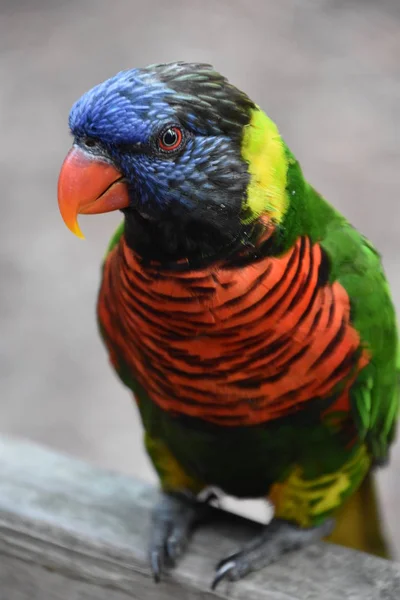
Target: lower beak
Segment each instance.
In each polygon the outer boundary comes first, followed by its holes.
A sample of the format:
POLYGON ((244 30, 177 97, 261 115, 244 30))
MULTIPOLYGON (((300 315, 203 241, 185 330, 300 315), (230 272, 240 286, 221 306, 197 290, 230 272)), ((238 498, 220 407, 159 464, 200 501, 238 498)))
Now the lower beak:
POLYGON ((68 228, 80 238, 84 238, 77 221, 78 214, 99 214, 121 209, 129 206, 129 197, 127 185, 121 173, 111 164, 98 157, 88 154, 75 145, 70 151, 65 159, 60 172, 58 184, 58 202, 61 215, 68 228))

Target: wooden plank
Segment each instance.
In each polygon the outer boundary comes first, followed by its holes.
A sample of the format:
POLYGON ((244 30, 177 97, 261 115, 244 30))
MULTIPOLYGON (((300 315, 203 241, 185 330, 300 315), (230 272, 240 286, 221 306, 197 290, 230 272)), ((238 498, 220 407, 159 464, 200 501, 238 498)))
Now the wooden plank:
POLYGON ((33 563, 25 562, 9 556, 2 555, 0 565, 0 600, 109 600, 129 600, 140 597, 114 591, 107 587, 100 587, 96 584, 81 580, 75 580, 58 572, 43 568, 33 563))
POLYGON ((400 600, 400 564, 383 560, 335 546, 321 543, 290 555, 278 563, 237 583, 223 583, 214 594, 209 587, 216 562, 254 534, 260 526, 244 519, 223 514, 216 524, 203 527, 195 534, 189 551, 177 569, 171 572, 158 587, 152 580, 145 560, 150 510, 158 493, 149 485, 131 478, 106 471, 26 442, 2 437, 0 444, 0 600, 97 600, 114 599, 166 600, 174 597, 180 600, 203 600, 214 597, 253 600, 400 600))

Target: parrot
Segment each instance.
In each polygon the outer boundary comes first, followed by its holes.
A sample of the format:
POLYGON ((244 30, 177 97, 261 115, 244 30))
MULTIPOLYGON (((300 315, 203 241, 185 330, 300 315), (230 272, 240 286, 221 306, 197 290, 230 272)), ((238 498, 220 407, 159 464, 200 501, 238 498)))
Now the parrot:
POLYGON ((143 425, 144 445, 160 481, 159 499, 152 510, 148 552, 149 568, 156 583, 175 566, 187 548, 195 526, 205 519, 211 506, 209 490, 240 499, 262 499, 273 507, 274 515, 246 545, 220 561, 213 576, 212 589, 223 580, 236 581, 309 544, 325 540, 381 556, 389 556, 375 488, 374 470, 387 464, 395 436, 399 402, 399 351, 396 315, 381 258, 374 246, 306 180, 300 165, 267 113, 209 64, 180 61, 124 70, 90 89, 75 102, 68 117, 73 143, 59 171, 58 206, 66 227, 83 239, 77 216, 121 211, 123 219, 112 237, 101 265, 96 317, 109 360, 121 381, 132 393, 143 425))

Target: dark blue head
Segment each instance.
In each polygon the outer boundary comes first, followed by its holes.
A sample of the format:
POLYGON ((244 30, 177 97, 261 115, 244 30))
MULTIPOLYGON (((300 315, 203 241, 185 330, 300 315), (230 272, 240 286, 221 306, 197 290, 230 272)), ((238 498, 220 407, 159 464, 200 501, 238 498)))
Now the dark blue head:
POLYGON ((90 90, 77 101, 71 110, 69 124, 76 145, 88 155, 94 156, 114 166, 126 181, 129 195, 129 205, 124 208, 127 231, 136 250, 143 243, 170 257, 186 255, 190 252, 205 251, 200 240, 206 245, 225 245, 238 236, 242 227, 243 211, 249 179, 248 166, 241 153, 243 129, 250 121, 251 111, 255 106, 247 96, 229 83, 208 64, 173 63, 122 72, 90 90))

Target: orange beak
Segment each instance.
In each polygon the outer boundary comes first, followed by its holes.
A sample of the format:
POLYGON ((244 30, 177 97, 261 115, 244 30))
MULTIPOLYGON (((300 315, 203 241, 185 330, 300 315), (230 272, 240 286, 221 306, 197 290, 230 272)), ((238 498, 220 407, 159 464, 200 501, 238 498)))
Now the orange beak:
POLYGON ((128 188, 122 175, 114 166, 98 157, 92 156, 86 153, 75 145, 70 151, 65 159, 60 172, 58 184, 58 202, 61 215, 66 225, 77 237, 84 238, 77 221, 78 214, 95 214, 104 213, 128 207, 129 203, 128 188))

